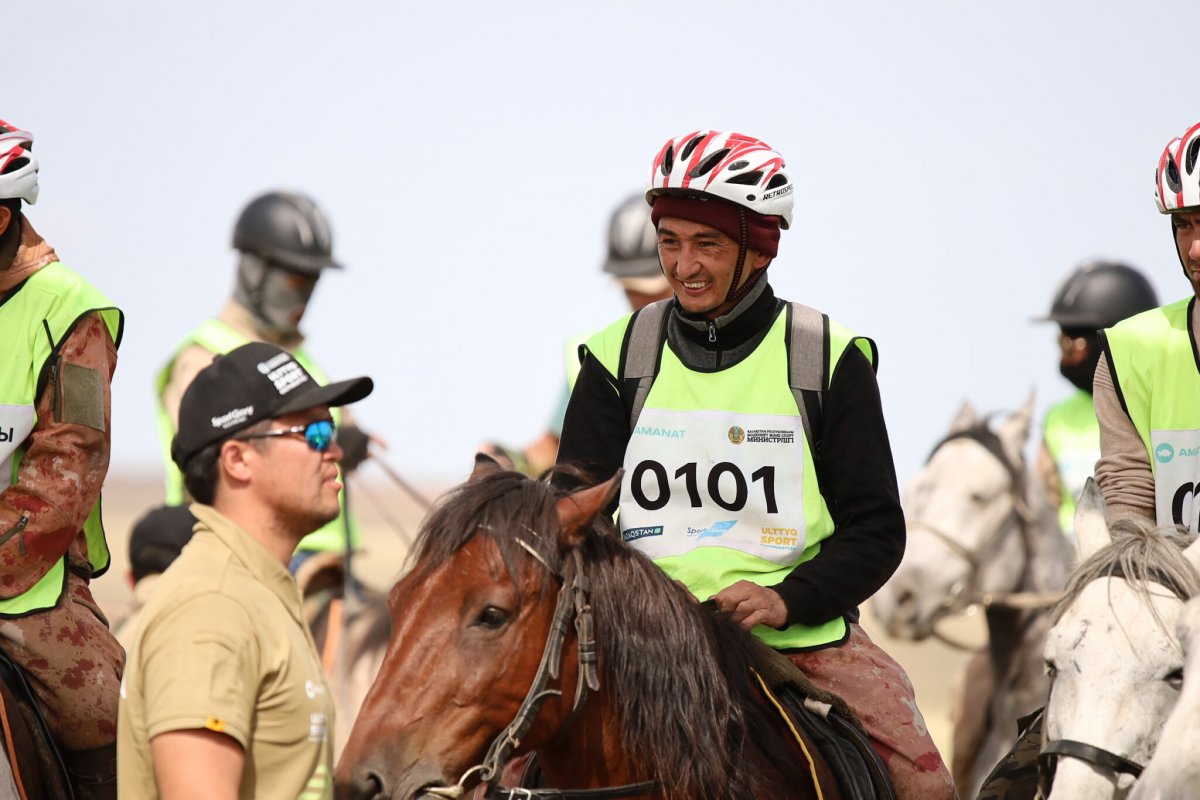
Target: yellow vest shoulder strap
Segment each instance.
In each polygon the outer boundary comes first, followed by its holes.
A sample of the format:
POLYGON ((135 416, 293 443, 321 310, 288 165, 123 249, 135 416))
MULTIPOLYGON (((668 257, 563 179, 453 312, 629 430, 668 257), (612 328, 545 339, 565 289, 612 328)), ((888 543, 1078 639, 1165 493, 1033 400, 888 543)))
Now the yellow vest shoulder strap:
MULTIPOLYGON (((809 445, 815 454, 821 435, 821 413, 824 394, 832 374, 831 359, 840 357, 849 344, 857 345, 874 365, 878 363, 874 341, 854 335, 819 311, 798 303, 789 303, 786 312, 789 318, 787 346, 789 381, 809 445)), ((619 382, 619 389, 631 410, 629 421, 630 431, 634 429, 659 369, 671 299, 650 304, 593 339, 592 347, 601 349, 614 343, 618 328, 624 334, 616 371, 619 382)), ((611 370, 613 353, 597 352, 597 356, 611 370)))

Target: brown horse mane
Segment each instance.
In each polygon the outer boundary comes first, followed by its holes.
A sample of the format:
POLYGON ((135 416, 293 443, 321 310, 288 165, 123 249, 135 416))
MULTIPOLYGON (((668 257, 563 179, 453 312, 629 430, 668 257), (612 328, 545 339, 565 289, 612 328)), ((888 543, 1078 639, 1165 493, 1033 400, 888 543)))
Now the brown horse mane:
MULTIPOLYGON (((659 778, 667 800, 701 800, 762 795, 768 789, 760 764, 749 757, 752 743, 792 786, 805 786, 812 778, 756 700, 750 682, 749 634, 707 604, 700 604, 643 555, 625 546, 606 514, 600 514, 581 547, 590 582, 603 686, 614 699, 635 773, 659 778)), ((423 523, 413 550, 417 580, 436 569, 481 531, 493 538, 512 580, 531 569, 545 577, 540 592, 557 591, 559 583, 518 544, 518 539, 536 550, 549 568, 561 574, 564 560, 558 549, 558 522, 554 503, 564 495, 547 480, 533 480, 515 472, 497 472, 465 484, 446 495, 423 523)))

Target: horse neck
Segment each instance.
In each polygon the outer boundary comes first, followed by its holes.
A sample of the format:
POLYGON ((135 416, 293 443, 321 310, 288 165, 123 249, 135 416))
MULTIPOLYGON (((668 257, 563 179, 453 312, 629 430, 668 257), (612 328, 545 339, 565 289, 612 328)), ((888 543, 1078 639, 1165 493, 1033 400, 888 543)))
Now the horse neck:
MULTIPOLYGON (((577 789, 607 787, 650 780, 653 776, 637 773, 635 765, 642 760, 631 756, 626 749, 623 732, 618 724, 616 711, 602 683, 600 691, 589 694, 580 712, 552 738, 538 749, 538 761, 545 777, 545 785, 563 789, 577 789)), ((569 678, 564 673, 564 683, 569 678)))
MULTIPOLYGON (((559 732, 539 748, 555 786, 588 788, 653 779, 659 781, 665 800, 690 800, 736 796, 797 797, 796 780, 760 755, 756 737, 772 735, 746 724, 746 750, 740 760, 715 743, 731 730, 731 720, 744 719, 748 711, 742 706, 750 678, 746 637, 733 623, 706 616, 708 612, 695 605, 655 566, 636 554, 610 554, 595 560, 590 576, 599 660, 600 690, 589 695, 580 713, 557 728, 559 732), (662 653, 645 652, 654 645, 640 636, 623 634, 625 630, 662 630, 662 653), (630 596, 641 598, 639 603, 629 603, 630 596), (721 733, 706 736, 704 728, 721 733)), ((574 632, 564 653, 563 686, 575 686, 574 632)))
POLYGON ((1027 540, 1029 544, 1029 567, 1025 584, 1020 591, 1041 592, 1056 592, 1061 590, 1064 586, 1073 561, 1073 549, 1070 542, 1064 535, 1058 520, 1058 512, 1051 504, 1041 480, 1026 480, 1027 514, 1027 540))
MULTIPOLYGON (((999 536, 1002 551, 1014 552, 1020 561, 1011 580, 1000 579, 998 586, 994 581, 991 589, 1002 591, 1040 593, 1062 590, 1071 561, 1071 546, 1063 535, 1058 522, 1057 511, 1049 502, 1040 481, 1030 479, 1022 466, 1021 475, 1026 487, 1023 507, 1015 507, 1004 523, 1005 529, 999 536)), ((982 583, 988 584, 989 570, 1014 572, 1012 566, 999 556, 983 567, 982 583)))
MULTIPOLYGON (((1059 526, 1056 510, 1051 506, 1040 482, 1026 476, 1026 507, 1008 521, 1014 528, 1009 534, 1021 541, 1021 557, 1026 560, 1012 591, 1018 593, 1048 594, 1062 590, 1070 560, 1070 547, 1059 526)), ((1025 664, 1028 654, 1035 651, 1039 654, 1048 626, 1041 618, 1045 615, 1045 609, 1027 609, 1008 607, 1001 602, 988 607, 986 617, 994 671, 997 681, 1003 682, 1007 673, 1022 679, 1027 671, 1025 664)), ((1035 693, 1040 691, 1044 680, 1033 680, 1035 693)))

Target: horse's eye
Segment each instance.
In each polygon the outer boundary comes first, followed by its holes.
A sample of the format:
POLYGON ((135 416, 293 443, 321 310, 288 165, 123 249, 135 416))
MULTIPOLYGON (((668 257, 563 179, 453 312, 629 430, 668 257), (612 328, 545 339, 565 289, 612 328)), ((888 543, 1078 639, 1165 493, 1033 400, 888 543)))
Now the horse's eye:
POLYGON ((1052 681, 1056 678, 1057 674, 1057 668, 1055 664, 1050 661, 1045 661, 1045 669, 1047 677, 1052 681))
POLYGON ((1172 688, 1178 690, 1182 688, 1184 677, 1184 672, 1182 667, 1173 670, 1164 677, 1164 681, 1169 684, 1172 688))
POLYGON ((495 606, 487 606, 481 611, 476 619, 474 624, 489 629, 497 629, 503 626, 510 618, 510 612, 495 606))

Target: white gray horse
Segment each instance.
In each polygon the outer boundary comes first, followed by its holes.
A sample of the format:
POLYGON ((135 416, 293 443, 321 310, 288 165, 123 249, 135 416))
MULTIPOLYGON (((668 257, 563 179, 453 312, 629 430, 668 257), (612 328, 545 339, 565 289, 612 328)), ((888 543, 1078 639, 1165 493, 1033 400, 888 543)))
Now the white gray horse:
POLYGON ((1200 599, 1194 598, 1185 604, 1177 620, 1176 631, 1180 645, 1184 652, 1184 683, 1177 702, 1162 730, 1154 755, 1133 788, 1128 800, 1188 800, 1197 796, 1200 791, 1200 599))
POLYGON ((1018 412, 1006 416, 994 431, 966 402, 920 472, 906 486, 904 504, 908 530, 906 553, 895 575, 872 600, 871 608, 890 635, 918 641, 936 634, 940 622, 973 606, 985 609, 990 647, 973 658, 960 685, 964 696, 957 701, 952 771, 962 796, 973 798, 991 767, 1016 741, 1018 718, 1043 706, 1049 686, 1042 667, 1042 650, 1049 623, 1046 610, 1061 589, 1071 562, 1070 545, 1061 533, 1056 514, 1039 482, 1030 479, 1023 453, 1029 437, 1033 404, 1032 396, 1018 412))
MULTIPOLYGON (((1053 683, 1044 718, 1044 740, 1039 761, 1043 795, 1052 800, 1067 798, 1125 798, 1158 745, 1165 721, 1179 699, 1183 675, 1183 655, 1174 631, 1184 603, 1200 591, 1200 544, 1194 536, 1173 528, 1155 528, 1148 521, 1120 520, 1109 526, 1104 513, 1104 502, 1096 485, 1090 481, 1079 502, 1075 525, 1081 564, 1071 575, 1046 643, 1045 659, 1053 683)), ((1171 797, 1196 797, 1195 782, 1185 794, 1171 797)))

